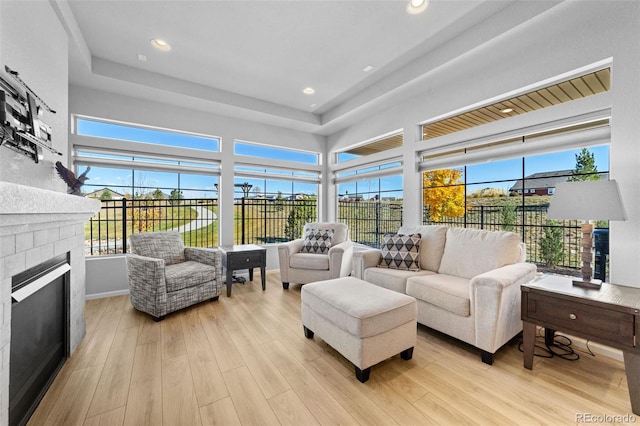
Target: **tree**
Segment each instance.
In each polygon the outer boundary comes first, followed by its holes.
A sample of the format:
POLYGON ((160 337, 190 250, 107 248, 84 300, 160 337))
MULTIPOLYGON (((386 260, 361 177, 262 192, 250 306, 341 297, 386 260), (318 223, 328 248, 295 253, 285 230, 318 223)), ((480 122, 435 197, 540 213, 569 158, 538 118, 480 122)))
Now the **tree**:
POLYGON ((600 180, 600 175, 597 170, 594 154, 590 152, 587 148, 583 148, 579 153, 575 154, 576 164, 573 175, 567 180, 571 182, 578 181, 593 181, 600 180))
POLYGON ((285 227, 285 237, 290 240, 292 240, 300 237, 305 224, 314 220, 317 218, 316 206, 318 202, 311 202, 316 199, 314 197, 304 196, 302 199, 293 201, 293 206, 289 213, 285 227))
POLYGON ((173 189, 170 194, 170 201, 172 205, 180 202, 178 201, 184 198, 182 191, 181 191, 177 189, 173 189))
POLYGON ((100 197, 100 200, 105 201, 111 200, 113 199, 111 191, 108 189, 104 189, 100 197))
POLYGON ((509 202, 503 205, 501 210, 502 230, 514 232, 515 228, 515 224, 517 219, 517 213, 515 203, 509 202))
POLYGON ((156 189, 152 194, 152 198, 156 200, 161 200, 165 198, 164 195, 164 194, 160 189, 156 189))
POLYGON ((446 217, 459 217, 465 215, 465 190, 464 183, 462 179, 462 171, 453 169, 440 169, 424 172, 423 175, 423 192, 424 204, 429 207, 429 219, 437 223, 446 217))
POLYGON ((560 226, 561 222, 554 220, 547 220, 546 225, 544 228, 544 236, 540 239, 539 244, 541 252, 541 256, 546 266, 552 268, 558 265, 562 261, 564 256, 563 235, 563 228, 560 226))

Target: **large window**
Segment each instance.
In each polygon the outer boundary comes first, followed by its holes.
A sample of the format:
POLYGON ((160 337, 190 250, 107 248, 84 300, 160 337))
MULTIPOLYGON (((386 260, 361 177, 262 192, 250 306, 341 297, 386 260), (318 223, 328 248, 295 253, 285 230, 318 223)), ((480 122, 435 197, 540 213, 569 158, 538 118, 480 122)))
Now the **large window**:
MULTIPOLYGON (((609 145, 600 145, 502 160, 494 162, 423 171, 423 197, 424 203, 423 224, 442 224, 483 229, 512 231, 520 234, 527 246, 527 260, 536 263, 543 269, 558 270, 567 273, 576 273, 580 263, 580 221, 551 221, 546 219, 546 213, 557 182, 608 179, 609 165, 609 145)), ((607 232, 608 222, 599 222, 595 225, 603 235, 607 232)), ((604 256, 601 261, 606 262, 604 256)))
POLYGON ((82 144, 74 144, 74 163, 80 172, 85 167, 91 167, 83 189, 85 196, 101 200, 102 208, 84 227, 88 254, 105 254, 127 252, 127 237, 133 233, 142 232, 174 230, 180 232, 186 245, 191 246, 211 247, 218 245, 218 200, 217 187, 219 180, 220 164, 207 154, 219 149, 219 139, 171 131, 106 122, 95 119, 77 118, 76 123, 77 133, 90 138, 81 139, 82 144))
POLYGON ((273 147, 249 142, 235 141, 234 150, 240 161, 236 163, 234 183, 234 239, 236 244, 256 243, 258 244, 284 242, 301 237, 304 224, 318 219, 318 187, 320 176, 319 153, 314 153, 273 147))

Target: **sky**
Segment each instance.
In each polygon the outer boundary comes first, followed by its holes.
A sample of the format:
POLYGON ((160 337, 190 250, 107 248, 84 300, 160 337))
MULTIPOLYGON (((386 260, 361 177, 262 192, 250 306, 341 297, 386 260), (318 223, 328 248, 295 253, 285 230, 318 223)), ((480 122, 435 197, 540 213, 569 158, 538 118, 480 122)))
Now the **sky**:
MULTIPOLYGON (((173 188, 180 187, 185 198, 218 198, 215 186, 219 178, 215 175, 190 174, 169 172, 145 171, 92 166, 85 189, 86 193, 109 186, 118 193, 131 192, 130 185, 151 187, 150 192, 158 188, 168 195, 173 188), (130 189, 119 188, 124 185, 130 189)), ((210 137, 158 130, 140 128, 78 119, 78 134, 147 143, 158 143, 171 146, 212 150, 216 151, 221 148, 219 139, 210 137)), ((505 160, 468 166, 466 178, 470 191, 487 187, 508 190, 522 175, 522 158, 505 160)), ((279 192, 286 194, 317 194, 317 187, 314 183, 292 182, 289 176, 294 177, 295 173, 287 175, 278 170, 284 180, 236 177, 234 183, 239 185, 247 181, 252 187, 249 194, 255 195, 259 192, 274 196, 279 192)), ((366 198, 371 198, 380 191, 380 197, 402 198, 402 176, 394 176, 386 178, 340 184, 338 190, 340 196, 360 194, 366 198)), ((234 145, 235 154, 299 162, 303 164, 317 164, 318 155, 313 153, 283 149, 236 141, 234 145)), ((525 175, 547 171, 574 169, 576 162, 576 155, 580 149, 527 157, 525 161, 525 175)), ((609 147, 605 145, 588 148, 595 156, 597 169, 602 172, 609 170, 609 147)), ((146 159, 147 163, 176 163, 175 161, 146 159)), ((244 170, 265 172, 268 168, 251 168, 244 170)), ((242 189, 235 187, 237 197, 242 196, 242 189)), ((116 158, 109 155, 92 155, 107 158, 116 158)), ((202 167, 212 167, 211 165, 197 164, 202 167)), ((132 157, 119 157, 130 161, 132 157)), ((84 171, 84 167, 80 166, 79 171, 84 171)), ((145 161, 136 157, 136 161, 145 161)), ((242 168, 235 173, 242 173, 242 168)))

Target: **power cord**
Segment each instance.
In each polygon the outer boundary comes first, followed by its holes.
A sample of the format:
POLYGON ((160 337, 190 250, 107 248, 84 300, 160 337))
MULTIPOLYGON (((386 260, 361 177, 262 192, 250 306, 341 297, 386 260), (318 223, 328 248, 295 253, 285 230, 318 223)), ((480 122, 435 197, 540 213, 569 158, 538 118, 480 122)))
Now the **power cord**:
MULTIPOLYGON (((573 361, 580 359, 580 355, 571 347, 572 343, 571 339, 566 336, 555 333, 552 344, 547 345, 544 337, 539 329, 536 336, 534 347, 534 356, 545 358, 552 358, 555 356, 566 360, 573 361)), ((518 351, 523 352, 523 343, 522 339, 518 345, 518 351)), ((589 349, 589 341, 586 342, 586 347, 590 355, 595 356, 595 354, 589 349)))

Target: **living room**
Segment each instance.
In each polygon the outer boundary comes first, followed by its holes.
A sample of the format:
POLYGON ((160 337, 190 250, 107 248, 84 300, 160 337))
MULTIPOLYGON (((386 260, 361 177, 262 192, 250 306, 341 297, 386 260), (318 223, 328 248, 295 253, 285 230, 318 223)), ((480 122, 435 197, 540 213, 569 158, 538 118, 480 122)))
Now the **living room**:
MULTIPOLYGON (((637 287, 639 241, 638 206, 640 197, 634 181, 639 151, 634 139, 640 130, 636 114, 640 97, 640 49, 636 41, 640 12, 637 2, 467 2, 447 11, 447 2, 433 2, 424 14, 414 15, 402 41, 417 34, 421 37, 416 48, 383 46, 384 35, 376 34, 379 50, 395 56, 379 59, 387 65, 365 73, 362 69, 370 63, 361 63, 349 83, 337 92, 330 72, 324 71, 311 82, 302 82, 296 74, 287 77, 300 95, 277 101, 261 99, 258 95, 233 93, 214 78, 206 82, 186 81, 182 75, 154 68, 160 62, 169 68, 181 65, 167 61, 182 54, 179 41, 168 54, 149 50, 146 63, 134 56, 125 63, 116 63, 100 43, 83 33, 81 22, 93 19, 96 25, 121 33, 121 23, 101 19, 102 4, 57 1, 0 2, 0 62, 19 72, 22 79, 57 112, 43 117, 53 130, 52 147, 62 155, 46 152, 40 164, 3 146, 0 158, 0 181, 64 194, 66 186, 55 174, 54 163, 58 160, 73 169, 77 148, 127 148, 127 142, 112 140, 105 142, 76 133, 77 117, 217 137, 221 148, 199 158, 222 166, 214 172, 220 193, 218 244, 235 244, 234 210, 236 166, 256 166, 227 147, 236 141, 248 141, 275 147, 318 153, 319 164, 306 168, 317 175, 318 219, 329 222, 339 219, 337 205, 344 194, 339 188, 341 174, 395 159, 395 172, 401 174, 402 224, 422 224, 422 163, 429 155, 510 137, 527 132, 569 125, 584 119, 609 119, 608 172, 618 183, 628 220, 610 223, 609 281, 637 287), (422 125, 604 68, 611 68, 611 88, 607 92, 500 120, 430 140, 424 139, 422 125), (403 134, 404 144, 392 150, 341 163, 336 158, 338 154, 398 132, 403 134), (450 14, 436 25, 427 14, 438 11, 450 14), (420 19, 427 19, 432 32, 415 28, 420 19), (312 96, 301 92, 308 84, 317 90, 312 96), (406 53, 400 58, 394 48, 406 53)), ((6 424, 9 351, 8 347, 11 307, 10 282, 18 267, 32 267, 32 259, 21 253, 20 244, 2 233, 2 314, 2 422, 6 424)), ((119 295, 127 288, 123 257, 87 261, 86 282, 78 277, 73 302, 75 307, 89 295, 119 295)), ((394 2, 378 2, 361 12, 361 2, 345 2, 344 16, 335 22, 335 35, 328 35, 326 50, 337 50, 342 36, 350 33, 344 21, 372 7, 371 16, 388 10, 394 2)), ((290 296, 281 289, 277 268, 277 246, 267 246, 268 301, 293 307, 290 296), (276 302, 274 288, 287 299, 276 302)), ((452 357, 462 356, 470 371, 472 362, 485 369, 481 362, 447 340, 441 345, 454 348, 452 357)), ((330 8, 319 3, 313 28, 332 22, 330 8)), ((261 296, 252 292, 255 283, 234 288, 234 295, 255 302, 261 296)), ((25 219, 31 206, 7 206, 2 207, 2 221, 7 223, 12 207, 25 219)), ((258 19, 267 2, 245 3, 257 10, 240 10, 258 19)), ((425 353, 436 338, 421 330, 424 339, 419 346, 425 353)), ((78 326, 72 346, 77 347, 83 340, 84 326, 78 326)), ((184 156, 186 151, 163 147, 158 153, 184 156)), ((282 71, 264 68, 264 86, 271 84, 265 77, 282 71)), ((145 50, 150 39, 164 33, 159 29, 156 34, 144 35, 145 50)), ((520 366, 510 373, 520 376, 531 373, 520 366)), ((623 406, 612 414, 630 413, 630 406, 623 406)), ((399 22, 406 5, 402 4, 394 18, 399 22)), ((85 265, 71 265, 83 277, 85 265)), ((335 57, 320 50, 311 52, 316 56, 335 57)), ((232 297, 219 309, 232 309, 232 297)), ((332 352, 329 359, 345 368, 332 352)), ((622 381, 618 363, 613 375, 622 381)), ((253 62, 239 56, 245 68, 253 62)), ((280 27, 283 37, 296 37, 280 27)), ((85 169, 83 162, 76 162, 79 173, 85 169)), ((92 323, 88 319, 86 335, 90 336, 92 323)), ((348 45, 358 46, 358 42, 353 35, 348 45)), ((106 302, 92 301, 99 310, 106 302)))

